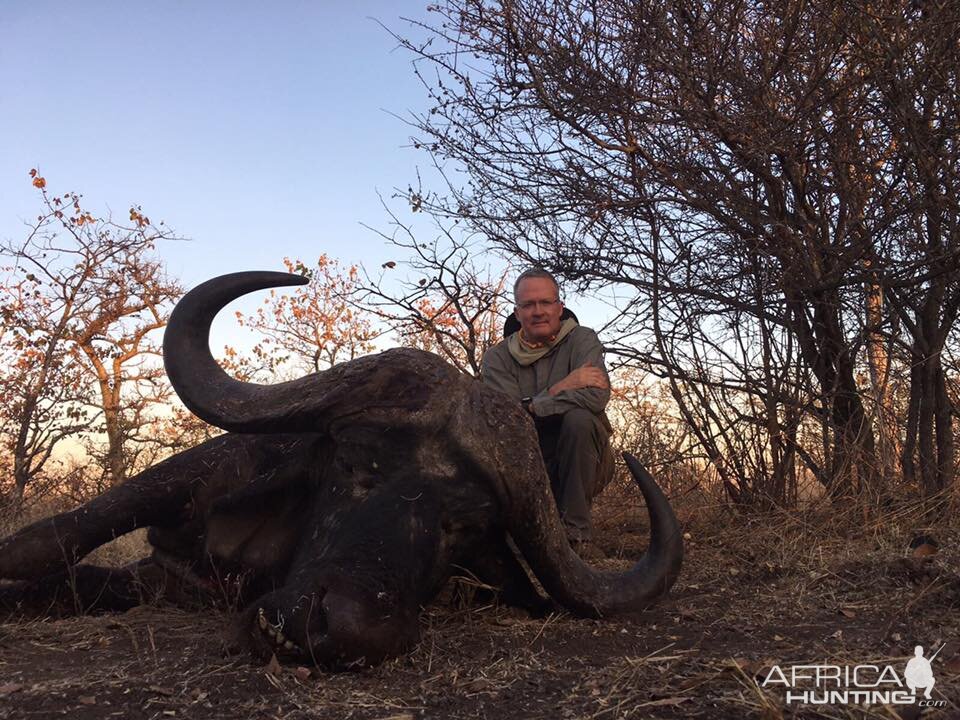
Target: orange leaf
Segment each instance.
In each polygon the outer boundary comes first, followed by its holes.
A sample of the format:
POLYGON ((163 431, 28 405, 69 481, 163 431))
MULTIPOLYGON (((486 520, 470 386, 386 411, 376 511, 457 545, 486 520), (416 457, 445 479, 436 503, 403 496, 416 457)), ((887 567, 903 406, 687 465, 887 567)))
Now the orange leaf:
POLYGON ((46 180, 41 176, 36 176, 32 182, 33 186, 37 188, 42 189, 46 186, 46 180))

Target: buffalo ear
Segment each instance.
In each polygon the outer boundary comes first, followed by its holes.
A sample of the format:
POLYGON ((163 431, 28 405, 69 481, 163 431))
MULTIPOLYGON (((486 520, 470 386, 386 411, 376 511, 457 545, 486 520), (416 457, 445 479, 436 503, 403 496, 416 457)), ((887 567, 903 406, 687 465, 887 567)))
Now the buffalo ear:
POLYGON ((301 537, 301 532, 309 513, 305 511, 311 500, 311 490, 307 483, 299 482, 280 487, 258 488, 254 485, 239 492, 218 498, 212 505, 206 520, 206 552, 217 561, 249 570, 271 574, 284 571, 289 563, 301 537))

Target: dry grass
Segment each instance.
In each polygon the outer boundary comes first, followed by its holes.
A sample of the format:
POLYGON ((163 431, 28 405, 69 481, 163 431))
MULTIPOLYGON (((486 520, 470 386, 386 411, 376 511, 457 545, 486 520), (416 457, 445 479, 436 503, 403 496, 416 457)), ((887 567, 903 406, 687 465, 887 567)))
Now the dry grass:
POLYGON ((96 549, 85 558, 85 562, 112 567, 121 567, 147 556, 151 551, 147 538, 147 530, 143 528, 117 538, 110 542, 96 549))
MULTIPOLYGON (((303 668, 259 666, 245 656, 225 657, 221 640, 232 620, 228 614, 145 607, 120 615, 4 624, 0 629, 0 718, 51 717, 62 713, 74 718, 394 718, 736 718, 898 718, 891 708, 786 706, 783 693, 757 686, 773 664, 889 662, 900 670, 917 642, 931 649, 947 643, 933 667, 938 681, 934 694, 949 704, 922 717, 960 717, 960 621, 955 610, 960 603, 960 522, 932 522, 916 507, 899 507, 882 514, 818 506, 806 512, 735 517, 709 497, 690 497, 681 509, 689 536, 684 573, 668 599, 639 617, 586 622, 559 613, 537 621, 507 607, 463 605, 474 589, 468 579, 451 588, 421 615, 422 642, 408 655, 361 673, 329 675, 303 668), (909 540, 922 530, 940 542, 940 551, 927 561, 910 557, 909 540)), ((598 539, 611 558, 601 564, 607 569, 621 569, 646 546, 645 522, 632 490, 612 488, 597 506, 598 539)))

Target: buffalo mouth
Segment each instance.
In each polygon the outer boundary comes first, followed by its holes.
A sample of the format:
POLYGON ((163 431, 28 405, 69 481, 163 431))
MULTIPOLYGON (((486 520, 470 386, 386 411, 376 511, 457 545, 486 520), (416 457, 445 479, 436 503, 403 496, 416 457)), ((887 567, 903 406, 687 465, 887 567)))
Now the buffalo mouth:
POLYGON ((289 663, 300 662, 330 669, 340 669, 337 657, 328 657, 323 653, 328 627, 322 605, 324 590, 302 595, 294 605, 266 595, 251 606, 244 621, 249 627, 253 654, 266 661, 274 654, 280 662, 289 663))
POLYGON ((257 615, 257 624, 259 629, 268 645, 271 645, 274 652, 279 655, 285 655, 289 654, 295 657, 299 657, 303 655, 303 650, 300 646, 284 635, 283 630, 283 619, 281 615, 278 622, 274 623, 267 619, 266 611, 262 608, 258 608, 257 615))
POLYGON ((294 595, 285 589, 269 594, 252 604, 245 615, 244 622, 252 639, 252 652, 263 659, 268 659, 274 654, 280 662, 309 664, 333 671, 356 670, 375 665, 390 657, 397 656, 417 642, 419 633, 416 608, 401 610, 384 591, 370 595, 351 584, 294 595))
POLYGON ((334 659, 317 654, 315 649, 323 646, 328 628, 321 601, 325 595, 325 589, 299 595, 295 602, 291 602, 288 593, 282 590, 266 595, 251 605, 244 621, 248 625, 254 654, 266 660, 273 654, 282 662, 303 662, 321 666, 332 666, 334 659))

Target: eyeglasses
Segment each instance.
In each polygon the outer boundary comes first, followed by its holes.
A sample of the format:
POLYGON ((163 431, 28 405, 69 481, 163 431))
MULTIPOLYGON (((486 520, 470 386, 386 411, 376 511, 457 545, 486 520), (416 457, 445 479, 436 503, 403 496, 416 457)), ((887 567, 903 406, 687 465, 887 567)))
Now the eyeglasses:
POLYGON ((518 309, 524 312, 529 312, 535 310, 547 310, 554 305, 562 302, 558 299, 552 300, 529 301, 517 305, 517 309, 518 309))

